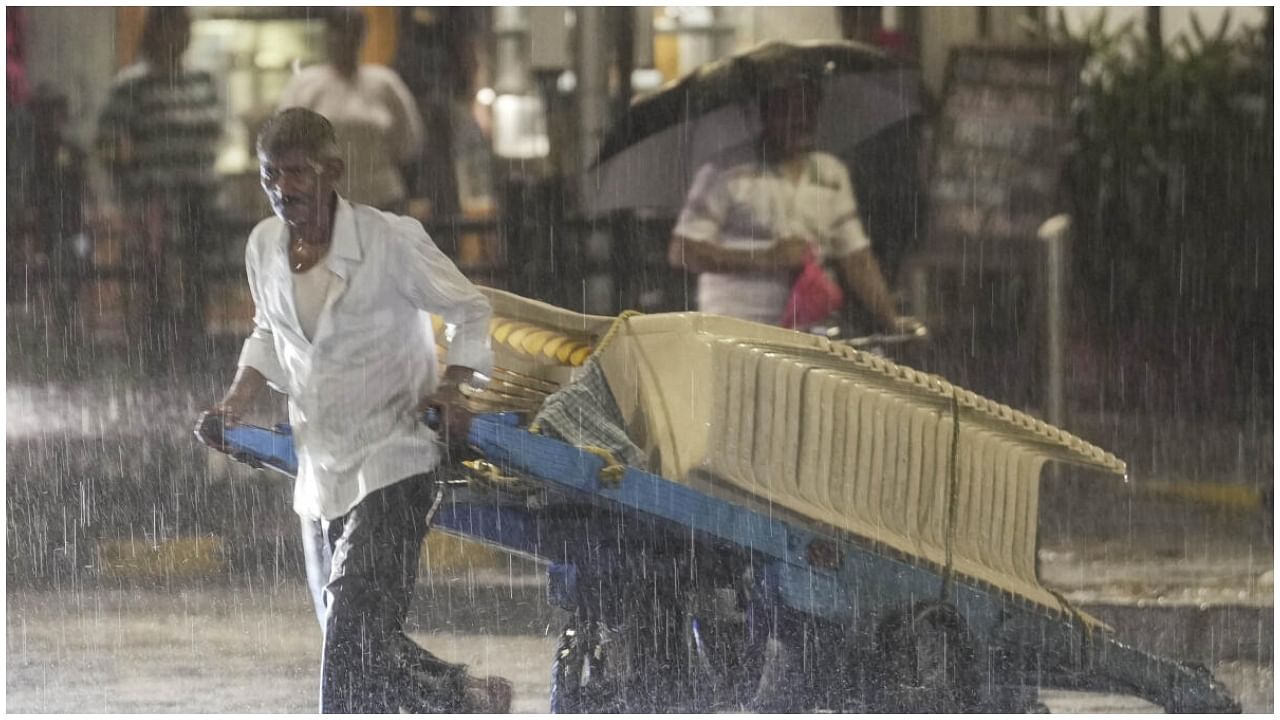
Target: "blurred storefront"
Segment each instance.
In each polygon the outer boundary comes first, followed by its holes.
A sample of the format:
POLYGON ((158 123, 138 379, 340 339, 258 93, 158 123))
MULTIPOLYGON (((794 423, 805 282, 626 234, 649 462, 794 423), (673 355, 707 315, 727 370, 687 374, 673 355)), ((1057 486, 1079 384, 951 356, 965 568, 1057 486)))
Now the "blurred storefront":
MULTIPOLYGON (((580 222, 578 183, 603 132, 633 98, 706 63, 767 40, 857 40, 918 62, 927 92, 940 99, 953 49, 973 45, 1010 46, 1030 41, 1060 14, 1069 26, 1082 26, 1105 12, 1109 23, 1152 23, 1146 8, 689 6, 625 7, 516 6, 491 8, 364 7, 367 29, 363 60, 395 66, 419 98, 436 129, 417 171, 420 181, 411 208, 455 258, 479 280, 593 312, 676 309, 688 296, 682 279, 667 270, 664 249, 671 218, 631 217, 621 224, 580 222)), ((323 26, 314 7, 195 7, 190 61, 219 75, 226 105, 224 143, 218 159, 225 236, 212 244, 225 274, 209 322, 211 331, 239 332, 248 314, 238 268, 246 229, 269 212, 259 191, 252 147, 256 127, 272 110, 282 87, 297 67, 324 60, 323 26)), ((51 82, 72 97, 72 134, 88 147, 96 116, 115 71, 133 58, 145 8, 27 8, 28 83, 51 82)), ((1189 30, 1193 17, 1211 27, 1227 12, 1220 8, 1158 10, 1156 27, 1167 41, 1189 30)), ((915 249, 918 237, 892 237, 894 230, 871 233, 894 268, 915 249)), ((904 143, 921 188, 929 171, 928 134, 904 143)), ((1265 8, 1230 8, 1232 25, 1258 22, 1265 8)), ((904 162, 897 156, 859 160, 862 167, 904 162)))

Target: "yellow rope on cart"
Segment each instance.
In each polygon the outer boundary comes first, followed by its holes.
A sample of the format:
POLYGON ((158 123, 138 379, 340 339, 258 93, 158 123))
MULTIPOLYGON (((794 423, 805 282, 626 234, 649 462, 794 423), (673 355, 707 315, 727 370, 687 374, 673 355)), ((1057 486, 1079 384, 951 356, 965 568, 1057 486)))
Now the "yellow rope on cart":
POLYGON ((602 483, 611 487, 617 487, 620 483, 627 467, 620 462, 612 452, 605 448, 594 446, 577 446, 581 450, 587 452, 604 460, 605 464, 598 473, 598 478, 602 483))
POLYGON ((614 319, 609 328, 601 339, 594 347, 588 358, 593 357, 602 351, 610 344, 625 321, 631 317, 640 316, 644 314, 639 311, 633 310, 625 310, 614 319))
POLYGON ((959 394, 957 389, 953 387, 951 405, 953 428, 950 455, 948 465, 948 505, 944 538, 945 550, 945 557, 940 594, 942 602, 948 601, 954 574, 953 557, 956 517, 959 491, 957 478, 960 408, 959 394))

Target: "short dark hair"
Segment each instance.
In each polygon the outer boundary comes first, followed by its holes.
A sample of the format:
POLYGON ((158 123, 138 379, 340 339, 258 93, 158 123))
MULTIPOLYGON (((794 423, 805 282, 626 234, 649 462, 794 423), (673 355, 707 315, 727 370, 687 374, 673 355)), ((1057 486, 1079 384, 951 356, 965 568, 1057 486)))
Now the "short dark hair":
POLYGON ((338 6, 327 9, 324 16, 327 27, 330 32, 338 31, 355 33, 361 35, 365 32, 365 17, 362 11, 356 7, 346 7, 338 6))
POLYGON ((341 153, 337 142, 335 130, 329 120, 322 115, 306 108, 294 107, 279 111, 270 117, 259 130, 256 146, 259 153, 276 156, 295 150, 304 152, 309 157, 316 160, 341 159, 341 153))
POLYGON ((156 6, 147 9, 144 19, 139 41, 138 49, 143 58, 150 60, 162 59, 157 57, 161 52, 167 49, 160 44, 164 36, 164 32, 176 26, 183 26, 189 30, 191 22, 191 16, 188 8, 184 6, 156 6))

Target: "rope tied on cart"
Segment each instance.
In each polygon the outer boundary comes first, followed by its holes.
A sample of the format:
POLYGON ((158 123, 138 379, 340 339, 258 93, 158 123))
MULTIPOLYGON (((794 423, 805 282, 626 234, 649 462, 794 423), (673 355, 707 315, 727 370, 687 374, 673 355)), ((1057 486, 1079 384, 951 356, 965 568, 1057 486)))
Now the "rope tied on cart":
POLYGON ((953 558, 956 518, 959 488, 957 478, 960 414, 959 390, 953 386, 951 396, 952 433, 950 453, 948 463, 948 502, 945 532, 944 530, 945 557, 940 594, 941 601, 946 602, 949 598, 954 577, 954 569, 953 558))
POLYGON ((1109 625, 1098 620, 1084 613, 1072 603, 1060 592, 1051 588, 1046 588, 1060 603, 1064 612, 1079 626, 1081 637, 1080 651, 1087 655, 1091 653, 1094 645, 1094 631, 1100 629, 1110 632, 1114 629, 1109 625))
POLYGON ((632 317, 644 315, 640 311, 632 310, 625 310, 616 317, 610 325, 608 329, 599 342, 594 347, 589 357, 594 357, 600 354, 614 339, 626 320, 632 317))
POLYGON ((626 469, 625 465, 621 463, 611 451, 606 448, 594 446, 579 446, 578 449, 601 458, 606 463, 597 474, 598 479, 604 484, 615 488, 620 484, 626 469))

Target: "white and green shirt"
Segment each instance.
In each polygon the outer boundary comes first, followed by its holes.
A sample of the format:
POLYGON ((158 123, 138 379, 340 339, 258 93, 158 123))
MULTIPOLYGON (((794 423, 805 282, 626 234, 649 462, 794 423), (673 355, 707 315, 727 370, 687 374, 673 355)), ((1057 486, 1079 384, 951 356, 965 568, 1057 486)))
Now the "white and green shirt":
MULTIPOLYGON (((690 240, 718 244, 730 249, 765 250, 776 241, 789 237, 800 237, 812 242, 819 259, 843 257, 871 246, 857 212, 857 203, 847 169, 839 159, 823 152, 808 153, 803 171, 795 182, 786 177, 781 168, 756 161, 721 169, 709 163, 699 170, 673 233, 690 240)), ((795 274, 789 270, 763 273, 701 273, 698 284, 698 304, 701 311, 777 325, 785 309, 795 274)))

